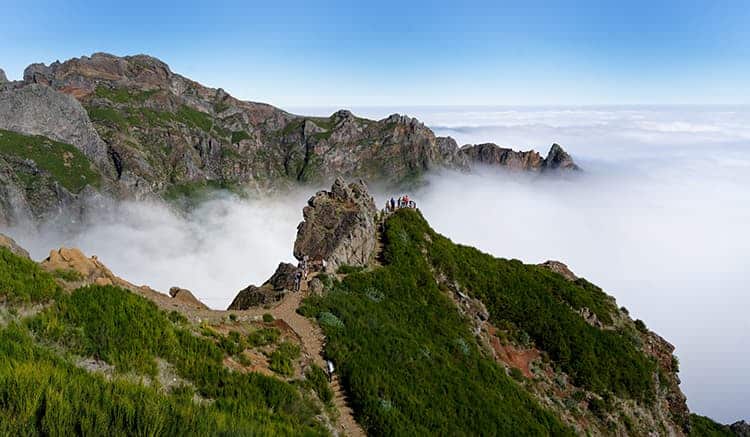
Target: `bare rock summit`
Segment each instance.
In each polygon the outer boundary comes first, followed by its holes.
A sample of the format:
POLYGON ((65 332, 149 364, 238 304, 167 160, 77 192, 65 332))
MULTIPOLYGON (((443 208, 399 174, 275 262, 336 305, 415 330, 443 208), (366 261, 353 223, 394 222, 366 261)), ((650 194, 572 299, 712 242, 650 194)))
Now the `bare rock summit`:
POLYGON ((303 210, 304 221, 299 224, 294 249, 294 256, 301 261, 306 255, 313 266, 326 261, 327 271, 335 271, 340 265, 367 266, 376 246, 377 231, 375 218, 377 211, 374 201, 363 181, 346 184, 343 179, 337 177, 330 191, 320 191, 310 198, 307 205, 303 210))

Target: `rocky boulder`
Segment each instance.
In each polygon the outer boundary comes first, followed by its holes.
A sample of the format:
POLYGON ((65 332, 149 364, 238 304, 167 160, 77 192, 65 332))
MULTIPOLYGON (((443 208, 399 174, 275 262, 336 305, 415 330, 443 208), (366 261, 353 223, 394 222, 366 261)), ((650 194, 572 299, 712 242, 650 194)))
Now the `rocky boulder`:
POLYGON ((272 304, 281 300, 286 292, 293 289, 295 280, 296 267, 288 263, 280 263, 274 274, 261 286, 250 285, 239 292, 228 308, 228 310, 244 310, 252 307, 272 304))
POLYGON ((29 253, 15 242, 12 238, 0 233, 0 247, 4 247, 8 249, 12 253, 18 256, 29 259, 30 257, 29 253))
POLYGON ((190 306, 193 306, 198 309, 210 309, 193 295, 192 291, 178 287, 171 287, 169 291, 169 295, 174 299, 178 300, 190 306))
POLYGON ((368 264, 376 246, 377 235, 375 218, 377 211, 373 198, 369 194, 363 180, 347 185, 341 178, 337 178, 330 191, 320 191, 310 198, 307 205, 303 210, 304 221, 299 224, 294 249, 294 256, 300 260, 307 256, 313 266, 320 265, 324 259, 327 264, 327 271, 336 271, 340 265, 364 266, 368 264))

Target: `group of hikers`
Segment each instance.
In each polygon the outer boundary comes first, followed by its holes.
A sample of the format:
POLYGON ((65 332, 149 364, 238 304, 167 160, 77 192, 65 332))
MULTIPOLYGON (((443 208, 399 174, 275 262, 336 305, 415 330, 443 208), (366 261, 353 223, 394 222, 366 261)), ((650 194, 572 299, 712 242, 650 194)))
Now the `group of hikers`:
POLYGON ((327 264, 324 258, 314 265, 316 266, 312 266, 313 262, 310 262, 309 258, 306 254, 298 263, 295 273, 294 280, 294 291, 298 293, 301 289, 301 285, 303 280, 307 280, 311 267, 316 267, 318 270, 325 271, 327 264))
POLYGON ((404 195, 396 199, 392 198, 386 202, 385 211, 388 213, 393 212, 397 209, 402 208, 409 208, 416 209, 416 203, 414 200, 410 199, 408 195, 404 195))

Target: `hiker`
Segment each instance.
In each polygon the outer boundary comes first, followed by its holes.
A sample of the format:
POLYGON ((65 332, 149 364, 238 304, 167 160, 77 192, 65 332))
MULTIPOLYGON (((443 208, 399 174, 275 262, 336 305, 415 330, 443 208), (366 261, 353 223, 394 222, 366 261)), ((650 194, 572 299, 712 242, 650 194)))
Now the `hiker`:
POLYGON ((409 208, 416 209, 416 202, 412 200, 410 200, 409 203, 409 208))
POLYGON ((322 271, 324 272, 326 271, 327 263, 325 259, 322 259, 321 261, 322 267, 322 271))
POLYGON ((391 196, 390 202, 391 208, 391 212, 395 211, 396 206, 396 202, 394 198, 392 197, 391 196))
POLYGON ((334 371, 334 366, 331 360, 326 360, 327 370, 329 382, 333 381, 332 380, 333 375, 334 371))
POLYGON ((294 292, 299 292, 301 288, 301 282, 303 274, 302 275, 302 270, 298 268, 295 273, 294 292))
POLYGON ((306 281, 308 276, 309 270, 309 257, 306 255, 304 255, 302 262, 303 276, 306 281))
POLYGON ((404 207, 403 206, 403 197, 399 197, 398 200, 398 208, 404 207))

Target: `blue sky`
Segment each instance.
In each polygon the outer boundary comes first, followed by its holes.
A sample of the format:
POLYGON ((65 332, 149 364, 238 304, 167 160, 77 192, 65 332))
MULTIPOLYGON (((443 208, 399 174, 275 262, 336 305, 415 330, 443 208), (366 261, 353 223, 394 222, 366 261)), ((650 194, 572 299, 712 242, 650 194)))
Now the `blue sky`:
POLYGON ((28 63, 61 60, 102 51, 120 55, 146 53, 163 59, 175 71, 211 86, 222 87, 241 98, 287 106, 426 105, 675 104, 750 103, 750 88, 747 77, 750 66, 750 1, 684 1, 474 2, 437 1, 429 2, 275 2, 190 2, 167 3, 131 1, 106 6, 105 2, 24 2, 5 0, 0 18, 0 65, 11 78, 19 78, 28 63))

